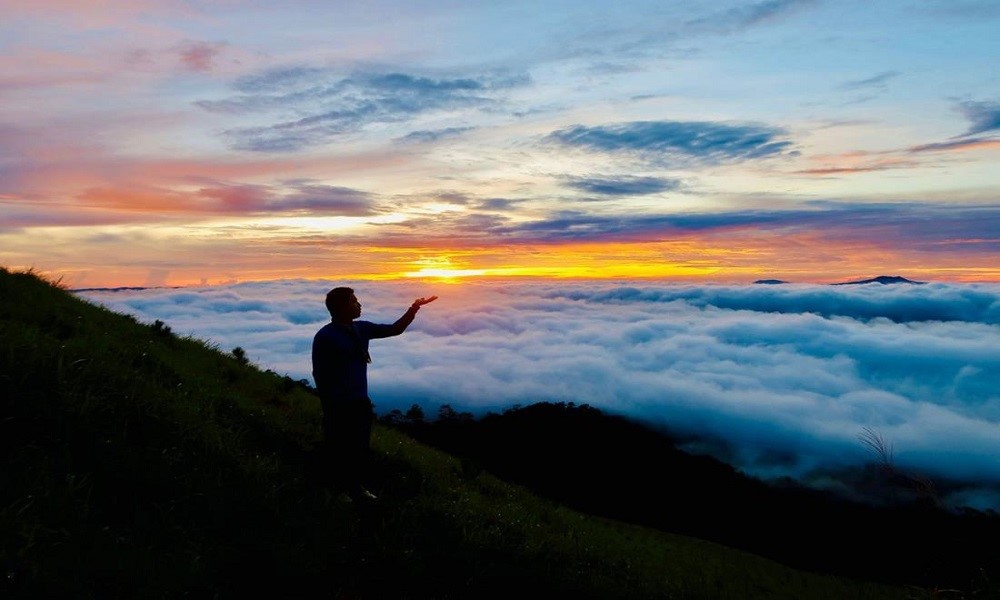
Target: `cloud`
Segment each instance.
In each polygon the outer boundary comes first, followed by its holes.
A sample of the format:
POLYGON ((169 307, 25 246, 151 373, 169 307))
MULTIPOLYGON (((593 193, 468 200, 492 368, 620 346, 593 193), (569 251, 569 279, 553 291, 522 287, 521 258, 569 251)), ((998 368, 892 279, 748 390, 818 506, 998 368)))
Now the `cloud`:
MULTIPOLYGON (((826 176, 876 172, 904 168, 914 168, 921 165, 916 161, 898 157, 882 157, 868 158, 868 153, 855 152, 837 157, 817 157, 821 160, 829 161, 828 166, 818 167, 794 171, 794 173, 815 176, 826 176)), ((909 152, 927 151, 928 147, 920 147, 920 149, 910 149, 909 152)))
POLYGON ((566 183, 568 187, 589 193, 607 196, 633 196, 655 194, 678 189, 681 184, 681 180, 668 178, 625 176, 603 178, 596 177, 586 178, 569 178, 566 183))
MULTIPOLYGON (((317 67, 293 66, 270 69, 251 75, 242 76, 234 82, 233 86, 235 90, 249 95, 245 99, 253 98, 252 94, 261 94, 271 92, 279 92, 284 93, 289 87, 308 86, 314 86, 318 80, 324 80, 329 78, 329 73, 325 70, 317 67)), ((208 109, 220 103, 204 102, 198 103, 208 109)))
MULTIPOLYGON (((959 152, 991 149, 1000 147, 1000 140, 988 137, 964 137, 970 134, 963 134, 960 139, 917 145, 895 150, 875 152, 854 151, 833 155, 819 155, 810 158, 821 166, 793 171, 798 174, 822 176, 873 172, 903 168, 918 168, 926 165, 912 154, 959 152)), ((980 108, 974 111, 982 126, 988 125, 991 117, 989 110, 980 108)), ((1000 111, 992 119, 1000 118, 1000 111)))
POLYGON ((444 191, 433 194, 433 199, 438 202, 461 206, 465 206, 469 204, 470 200, 469 196, 461 192, 447 191, 444 191))
POLYGON ((1000 148, 1000 139, 981 138, 971 138, 948 142, 932 143, 910 147, 907 151, 911 153, 934 152, 956 152, 1000 148))
POLYGON ((131 215, 108 211, 78 210, 60 205, 52 205, 49 210, 38 210, 37 205, 30 207, 23 207, 16 203, 8 203, 0 198, 0 221, 3 225, 2 233, 13 233, 22 231, 22 228, 45 227, 64 227, 91 226, 112 223, 125 223, 137 221, 137 215, 131 215))
POLYGON ((816 201, 805 203, 803 208, 791 210, 740 210, 712 213, 684 213, 629 215, 601 215, 578 211, 562 211, 534 221, 511 223, 489 233, 496 236, 534 241, 580 239, 595 241, 665 239, 691 233, 731 235, 738 231, 751 231, 764 234, 771 232, 786 235, 796 232, 809 232, 828 242, 847 241, 873 246, 932 249, 941 245, 971 240, 987 241, 992 245, 982 250, 988 252, 1000 244, 996 232, 1000 226, 1000 206, 973 206, 967 207, 914 203, 853 204, 848 202, 816 201))
POLYGON ((816 0, 768 0, 758 3, 734 7, 710 16, 688 22, 688 25, 698 29, 709 29, 719 31, 739 31, 763 23, 775 20, 792 12, 816 4, 816 0))
POLYGON ((350 188, 317 184, 309 181, 295 181, 273 186, 222 182, 200 177, 204 185, 197 190, 181 192, 173 189, 135 184, 128 184, 91 188, 80 195, 79 200, 85 205, 113 209, 126 214, 130 212, 186 215, 195 214, 203 215, 297 213, 305 212, 316 215, 361 216, 375 214, 373 195, 366 192, 350 188))
POLYGON ((374 198, 370 193, 352 188, 304 183, 300 183, 294 187, 294 191, 271 203, 271 208, 283 210, 305 210, 313 214, 319 214, 349 216, 365 216, 375 214, 373 207, 374 198))
POLYGON ((684 286, 645 289, 634 287, 621 287, 595 292, 589 290, 552 292, 549 296, 607 304, 652 303, 667 303, 681 301, 699 308, 713 307, 731 310, 789 314, 810 313, 826 318, 845 317, 855 320, 885 319, 898 323, 910 323, 928 321, 952 321, 1000 325, 1000 305, 994 289, 970 287, 959 295, 954 287, 942 284, 930 284, 930 288, 916 293, 909 285, 895 285, 883 290, 867 285, 844 293, 831 293, 827 286, 797 285, 777 292, 765 286, 731 286, 709 287, 684 286))
POLYGON ((682 166, 697 164, 712 165, 725 164, 792 154, 792 142, 780 138, 786 133, 781 128, 752 124, 733 124, 716 122, 638 121, 591 127, 578 125, 555 131, 546 137, 547 141, 597 152, 613 154, 633 154, 652 162, 682 166))
POLYGON ((807 175, 824 176, 874 172, 903 167, 915 166, 913 162, 897 161, 892 161, 864 166, 846 167, 833 167, 817 168, 795 171, 795 173, 807 175))
POLYGON ((971 123, 968 131, 962 135, 967 136, 993 131, 1000 130, 1000 103, 996 102, 985 102, 967 101, 959 104, 958 109, 971 123))
POLYGON ((434 130, 424 130, 414 131, 402 137, 396 140, 403 143, 430 143, 438 141, 442 139, 459 136, 477 128, 471 127, 450 127, 434 130))
MULTIPOLYGON (((428 77, 396 72, 357 72, 345 78, 328 71, 302 67, 270 71, 237 81, 234 87, 241 95, 219 100, 200 100, 195 105, 211 112, 239 115, 252 113, 277 112, 276 121, 268 125, 228 129, 224 134, 234 148, 253 151, 289 152, 325 143, 339 136, 358 131, 373 124, 407 122, 425 114, 473 109, 482 110, 498 105, 505 90, 528 83, 527 77, 502 74, 490 74, 473 77, 428 77), (285 119, 280 115, 295 115, 285 119)), ((462 132, 463 127, 439 131, 436 135, 453 135, 462 132)), ((416 132, 416 141, 426 141, 436 133, 416 132)))
MULTIPOLYGON (((468 239, 481 238, 489 232, 498 230, 510 221, 509 217, 489 213, 469 212, 450 212, 411 219, 405 222, 405 227, 412 232, 420 232, 425 241, 433 241, 433 236, 426 235, 430 232, 438 232, 444 245, 454 246, 457 239, 464 238, 468 239)), ((388 241, 388 235, 381 240, 384 242, 388 241)))
POLYGON ((513 237, 523 240, 533 240, 537 241, 563 239, 607 240, 625 238, 633 239, 648 233, 659 233, 680 229, 684 218, 672 215, 618 216, 596 215, 578 211, 560 211, 546 218, 533 221, 512 223, 495 232, 506 237, 513 237))
POLYGON ((183 44, 179 49, 179 57, 182 65, 186 70, 203 72, 207 72, 213 69, 215 60, 222 51, 226 45, 222 43, 214 43, 199 41, 191 41, 183 44))
POLYGON ((870 88, 885 89, 889 81, 901 75, 898 71, 886 71, 865 79, 846 82, 839 87, 849 90, 853 90, 870 88))
POLYGON ((541 401, 571 401, 638 418, 694 439, 727 441, 735 465, 759 476, 809 477, 815 471, 855 467, 873 459, 857 436, 868 426, 894 444, 897 465, 935 477, 969 479, 1000 490, 1000 292, 999 285, 833 286, 794 284, 779 286, 702 286, 637 283, 565 283, 469 282, 439 290, 427 282, 301 281, 290 280, 219 287, 113 292, 83 291, 80 295, 146 321, 161 319, 179 333, 206 339, 226 352, 240 345, 259 366, 299 379, 311 379, 310 348, 313 333, 328 320, 322 299, 328 288, 343 284, 354 286, 364 305, 363 320, 393 322, 413 299, 433 292, 440 295, 401 337, 372 342, 371 392, 379 413, 419 403, 432 415, 442 403, 477 413, 541 401))
POLYGON ((510 211, 515 209, 522 201, 508 198, 487 198, 478 203, 478 208, 482 210, 497 211, 510 211))
POLYGON ((346 187, 324 185, 307 182, 292 182, 280 188, 266 186, 241 184, 235 185, 218 184, 198 190, 197 197, 211 200, 216 210, 246 214, 255 213, 306 212, 315 215, 362 216, 374 214, 372 195, 366 192, 346 187))

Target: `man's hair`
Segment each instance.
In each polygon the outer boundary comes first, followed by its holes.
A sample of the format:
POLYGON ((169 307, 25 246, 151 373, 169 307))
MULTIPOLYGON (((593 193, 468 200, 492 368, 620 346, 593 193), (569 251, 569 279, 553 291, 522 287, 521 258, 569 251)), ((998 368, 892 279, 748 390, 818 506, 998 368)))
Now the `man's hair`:
POLYGON ((326 294, 325 304, 332 318, 336 318, 347 303, 354 291, 351 287, 336 287, 326 294))

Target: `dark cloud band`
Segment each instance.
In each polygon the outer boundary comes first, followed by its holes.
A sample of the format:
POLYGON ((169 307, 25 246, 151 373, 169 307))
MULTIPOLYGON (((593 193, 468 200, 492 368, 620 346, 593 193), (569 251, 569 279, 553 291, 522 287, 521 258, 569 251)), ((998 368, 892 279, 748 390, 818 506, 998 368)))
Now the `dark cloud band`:
POLYGON ((780 128, 751 124, 732 124, 716 122, 641 121, 592 127, 579 125, 551 132, 546 139, 562 145, 611 154, 622 153, 634 154, 652 161, 677 165, 704 164, 724 164, 773 157, 792 152, 792 142, 781 138, 786 134, 780 128))
POLYGON ((968 101, 960 104, 959 109, 970 122, 970 128, 964 135, 973 135, 1000 130, 1000 102, 982 102, 968 101))
POLYGON ((681 184, 680 180, 667 178, 649 177, 616 176, 612 177, 573 178, 567 180, 566 185, 571 188, 588 193, 604 196, 637 196, 661 193, 661 192, 677 190, 681 184))

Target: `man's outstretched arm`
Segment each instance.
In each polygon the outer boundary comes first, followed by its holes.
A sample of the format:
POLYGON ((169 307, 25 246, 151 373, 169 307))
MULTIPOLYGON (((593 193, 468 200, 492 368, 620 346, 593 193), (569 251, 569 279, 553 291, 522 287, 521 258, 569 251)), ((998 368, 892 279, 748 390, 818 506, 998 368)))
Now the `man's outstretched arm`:
POLYGON ((408 326, 412 323, 415 318, 417 311, 424 305, 436 300, 438 296, 429 296, 431 297, 420 298, 416 299, 402 316, 394 323, 390 327, 390 336, 398 335, 404 332, 408 326))

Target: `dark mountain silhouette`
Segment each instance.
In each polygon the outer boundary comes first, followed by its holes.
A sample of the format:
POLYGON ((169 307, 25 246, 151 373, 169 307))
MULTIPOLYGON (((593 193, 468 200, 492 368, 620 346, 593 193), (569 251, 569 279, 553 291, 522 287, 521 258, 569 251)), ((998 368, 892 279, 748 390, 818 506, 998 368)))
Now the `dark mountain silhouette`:
POLYGON ((874 283, 887 284, 908 284, 921 285, 926 282, 913 281, 901 276, 878 276, 873 278, 861 280, 836 283, 830 285, 853 285, 874 283))
POLYGON ((76 288, 68 289, 67 291, 75 293, 84 292, 93 292, 97 291, 114 292, 141 291, 155 289, 180 289, 184 286, 122 286, 118 287, 102 287, 76 288))
MULTIPOLYGON (((927 282, 914 281, 900 276, 878 276, 873 278, 861 280, 841 282, 834 283, 829 285, 854 285, 874 283, 887 284, 908 284, 921 285, 927 282)), ((792 282, 779 279, 761 279, 753 281, 754 284, 773 285, 787 284, 792 282)))
POLYGON ((670 436, 623 417, 608 415, 586 405, 539 403, 475 419, 445 407, 437 421, 427 422, 391 415, 387 418, 410 435, 563 504, 588 513, 701 538, 743 549, 801 569, 893 583, 914 583, 961 588, 985 569, 995 569, 1000 562, 1000 514, 967 510, 957 514, 937 507, 933 497, 908 486, 911 481, 885 468, 872 467, 862 474, 872 493, 882 496, 882 506, 852 501, 785 481, 778 486, 754 479, 713 458, 682 452, 670 436))

